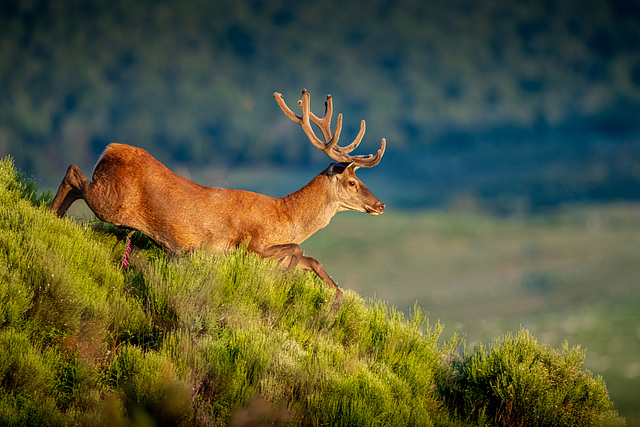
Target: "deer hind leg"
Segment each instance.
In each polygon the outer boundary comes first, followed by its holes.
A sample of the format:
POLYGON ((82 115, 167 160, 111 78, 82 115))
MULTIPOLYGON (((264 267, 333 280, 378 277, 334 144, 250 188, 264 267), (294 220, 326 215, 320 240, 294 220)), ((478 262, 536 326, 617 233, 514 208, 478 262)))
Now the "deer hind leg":
POLYGON ((284 244, 282 245, 274 245, 260 251, 254 251, 265 258, 275 258, 280 260, 280 265, 288 269, 297 268, 314 271, 329 287, 336 289, 336 299, 342 298, 342 291, 326 272, 321 265, 316 259, 303 255, 303 250, 298 244, 284 244))
POLYGON ((62 217, 70 207, 72 203, 79 199, 84 199, 86 190, 90 184, 90 183, 86 177, 77 166, 72 164, 70 165, 64 178, 49 209, 51 212, 55 212, 58 217, 62 217))

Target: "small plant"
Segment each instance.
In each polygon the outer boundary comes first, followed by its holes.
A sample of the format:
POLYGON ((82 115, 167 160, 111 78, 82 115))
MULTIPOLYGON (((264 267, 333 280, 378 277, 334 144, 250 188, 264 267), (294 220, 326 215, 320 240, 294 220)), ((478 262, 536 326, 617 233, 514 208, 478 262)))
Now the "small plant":
POLYGON ((586 354, 578 347, 569 348, 566 343, 561 351, 538 345, 534 337, 526 330, 521 330, 515 335, 509 334, 493 341, 491 347, 477 346, 473 352, 444 365, 438 386, 438 390, 448 407, 464 421, 481 425, 518 426, 565 426, 612 425, 619 421, 602 378, 581 369, 586 354))

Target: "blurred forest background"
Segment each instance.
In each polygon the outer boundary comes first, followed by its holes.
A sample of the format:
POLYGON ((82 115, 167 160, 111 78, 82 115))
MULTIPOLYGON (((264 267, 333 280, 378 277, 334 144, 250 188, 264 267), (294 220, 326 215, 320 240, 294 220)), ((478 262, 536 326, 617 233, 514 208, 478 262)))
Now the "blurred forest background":
POLYGON ((444 2, 415 0, 317 1, 253 0, 126 1, 122 0, 1 0, 0 19, 0 153, 14 155, 18 167, 54 189, 70 163, 77 163, 87 174, 108 142, 124 142, 144 147, 162 161, 206 185, 224 185, 229 169, 262 167, 276 172, 304 169, 304 178, 283 189, 267 170, 257 184, 248 179, 246 186, 277 195, 297 189, 323 168, 328 160, 308 143, 298 126, 286 119, 271 96, 274 91, 282 92, 291 106, 299 98, 302 87, 312 94, 312 110, 322 113, 325 94, 332 93, 337 112, 345 113, 344 142, 354 137, 361 118, 369 125, 361 152, 375 152, 382 136, 388 139, 388 153, 374 174, 389 187, 378 194, 390 205, 406 208, 476 205, 500 213, 528 212, 566 202, 640 198, 640 3, 634 0, 490 1, 455 0, 444 2))
POLYGON ((435 1, 413 0, 294 1, 280 0, 137 0, 0 0, 0 156, 13 155, 18 167, 43 187, 55 191, 71 162, 88 174, 108 142, 123 142, 145 148, 173 170, 202 184, 247 189, 278 197, 301 188, 330 162, 310 144, 299 127, 283 115, 271 95, 278 90, 292 108, 305 87, 311 92, 312 110, 322 114, 325 96, 332 93, 336 112, 344 113, 343 146, 354 137, 363 118, 368 130, 357 154, 376 152, 382 137, 387 138, 387 154, 377 167, 358 174, 389 208, 383 217, 341 214, 306 243, 304 249, 320 260, 341 285, 366 297, 378 295, 408 313, 416 302, 445 324, 445 336, 459 330, 468 336, 468 347, 524 325, 550 345, 561 346, 564 339, 588 348, 587 367, 604 375, 614 400, 633 425, 640 425, 640 361, 640 266, 640 3, 636 0, 463 0, 435 1))

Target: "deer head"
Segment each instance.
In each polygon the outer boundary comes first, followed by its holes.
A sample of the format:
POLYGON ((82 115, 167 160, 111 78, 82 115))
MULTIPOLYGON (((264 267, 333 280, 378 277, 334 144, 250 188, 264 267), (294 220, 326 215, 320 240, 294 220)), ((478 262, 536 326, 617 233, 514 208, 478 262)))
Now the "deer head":
POLYGON ((378 200, 362 181, 356 177, 355 172, 357 168, 354 163, 346 162, 341 162, 337 163, 331 163, 327 169, 321 173, 329 178, 331 187, 334 192, 336 198, 339 202, 339 206, 338 211, 351 210, 368 213, 371 215, 378 215, 384 212, 385 204, 378 200))
POLYGON ((384 153, 386 146, 386 140, 382 138, 381 145, 376 155, 359 155, 353 156, 349 154, 360 144, 366 130, 365 121, 361 121, 360 131, 352 143, 344 147, 339 146, 338 142, 342 128, 342 114, 338 115, 335 132, 331 133, 331 123, 333 108, 331 95, 327 95, 324 117, 320 118, 310 111, 310 95, 305 88, 302 92, 302 98, 298 103, 303 112, 300 116, 295 114, 285 103, 282 95, 278 92, 274 93, 274 97, 285 115, 300 125, 312 144, 337 162, 330 165, 321 175, 325 175, 331 180, 335 193, 336 198, 339 202, 339 210, 353 210, 376 215, 382 214, 386 206, 375 197, 371 191, 356 177, 355 170, 361 167, 373 167, 379 163, 384 153), (317 137, 311 126, 311 121, 321 130, 325 143, 317 137))

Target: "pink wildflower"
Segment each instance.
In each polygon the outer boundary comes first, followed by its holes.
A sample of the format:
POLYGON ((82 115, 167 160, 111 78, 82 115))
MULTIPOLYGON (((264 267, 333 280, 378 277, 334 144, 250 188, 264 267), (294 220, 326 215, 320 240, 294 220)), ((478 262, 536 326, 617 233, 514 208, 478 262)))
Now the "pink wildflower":
POLYGON ((132 231, 127 235, 126 240, 126 247, 125 252, 123 255, 122 264, 122 268, 126 270, 130 264, 129 260, 131 251, 131 238, 132 234, 136 231, 132 231))

